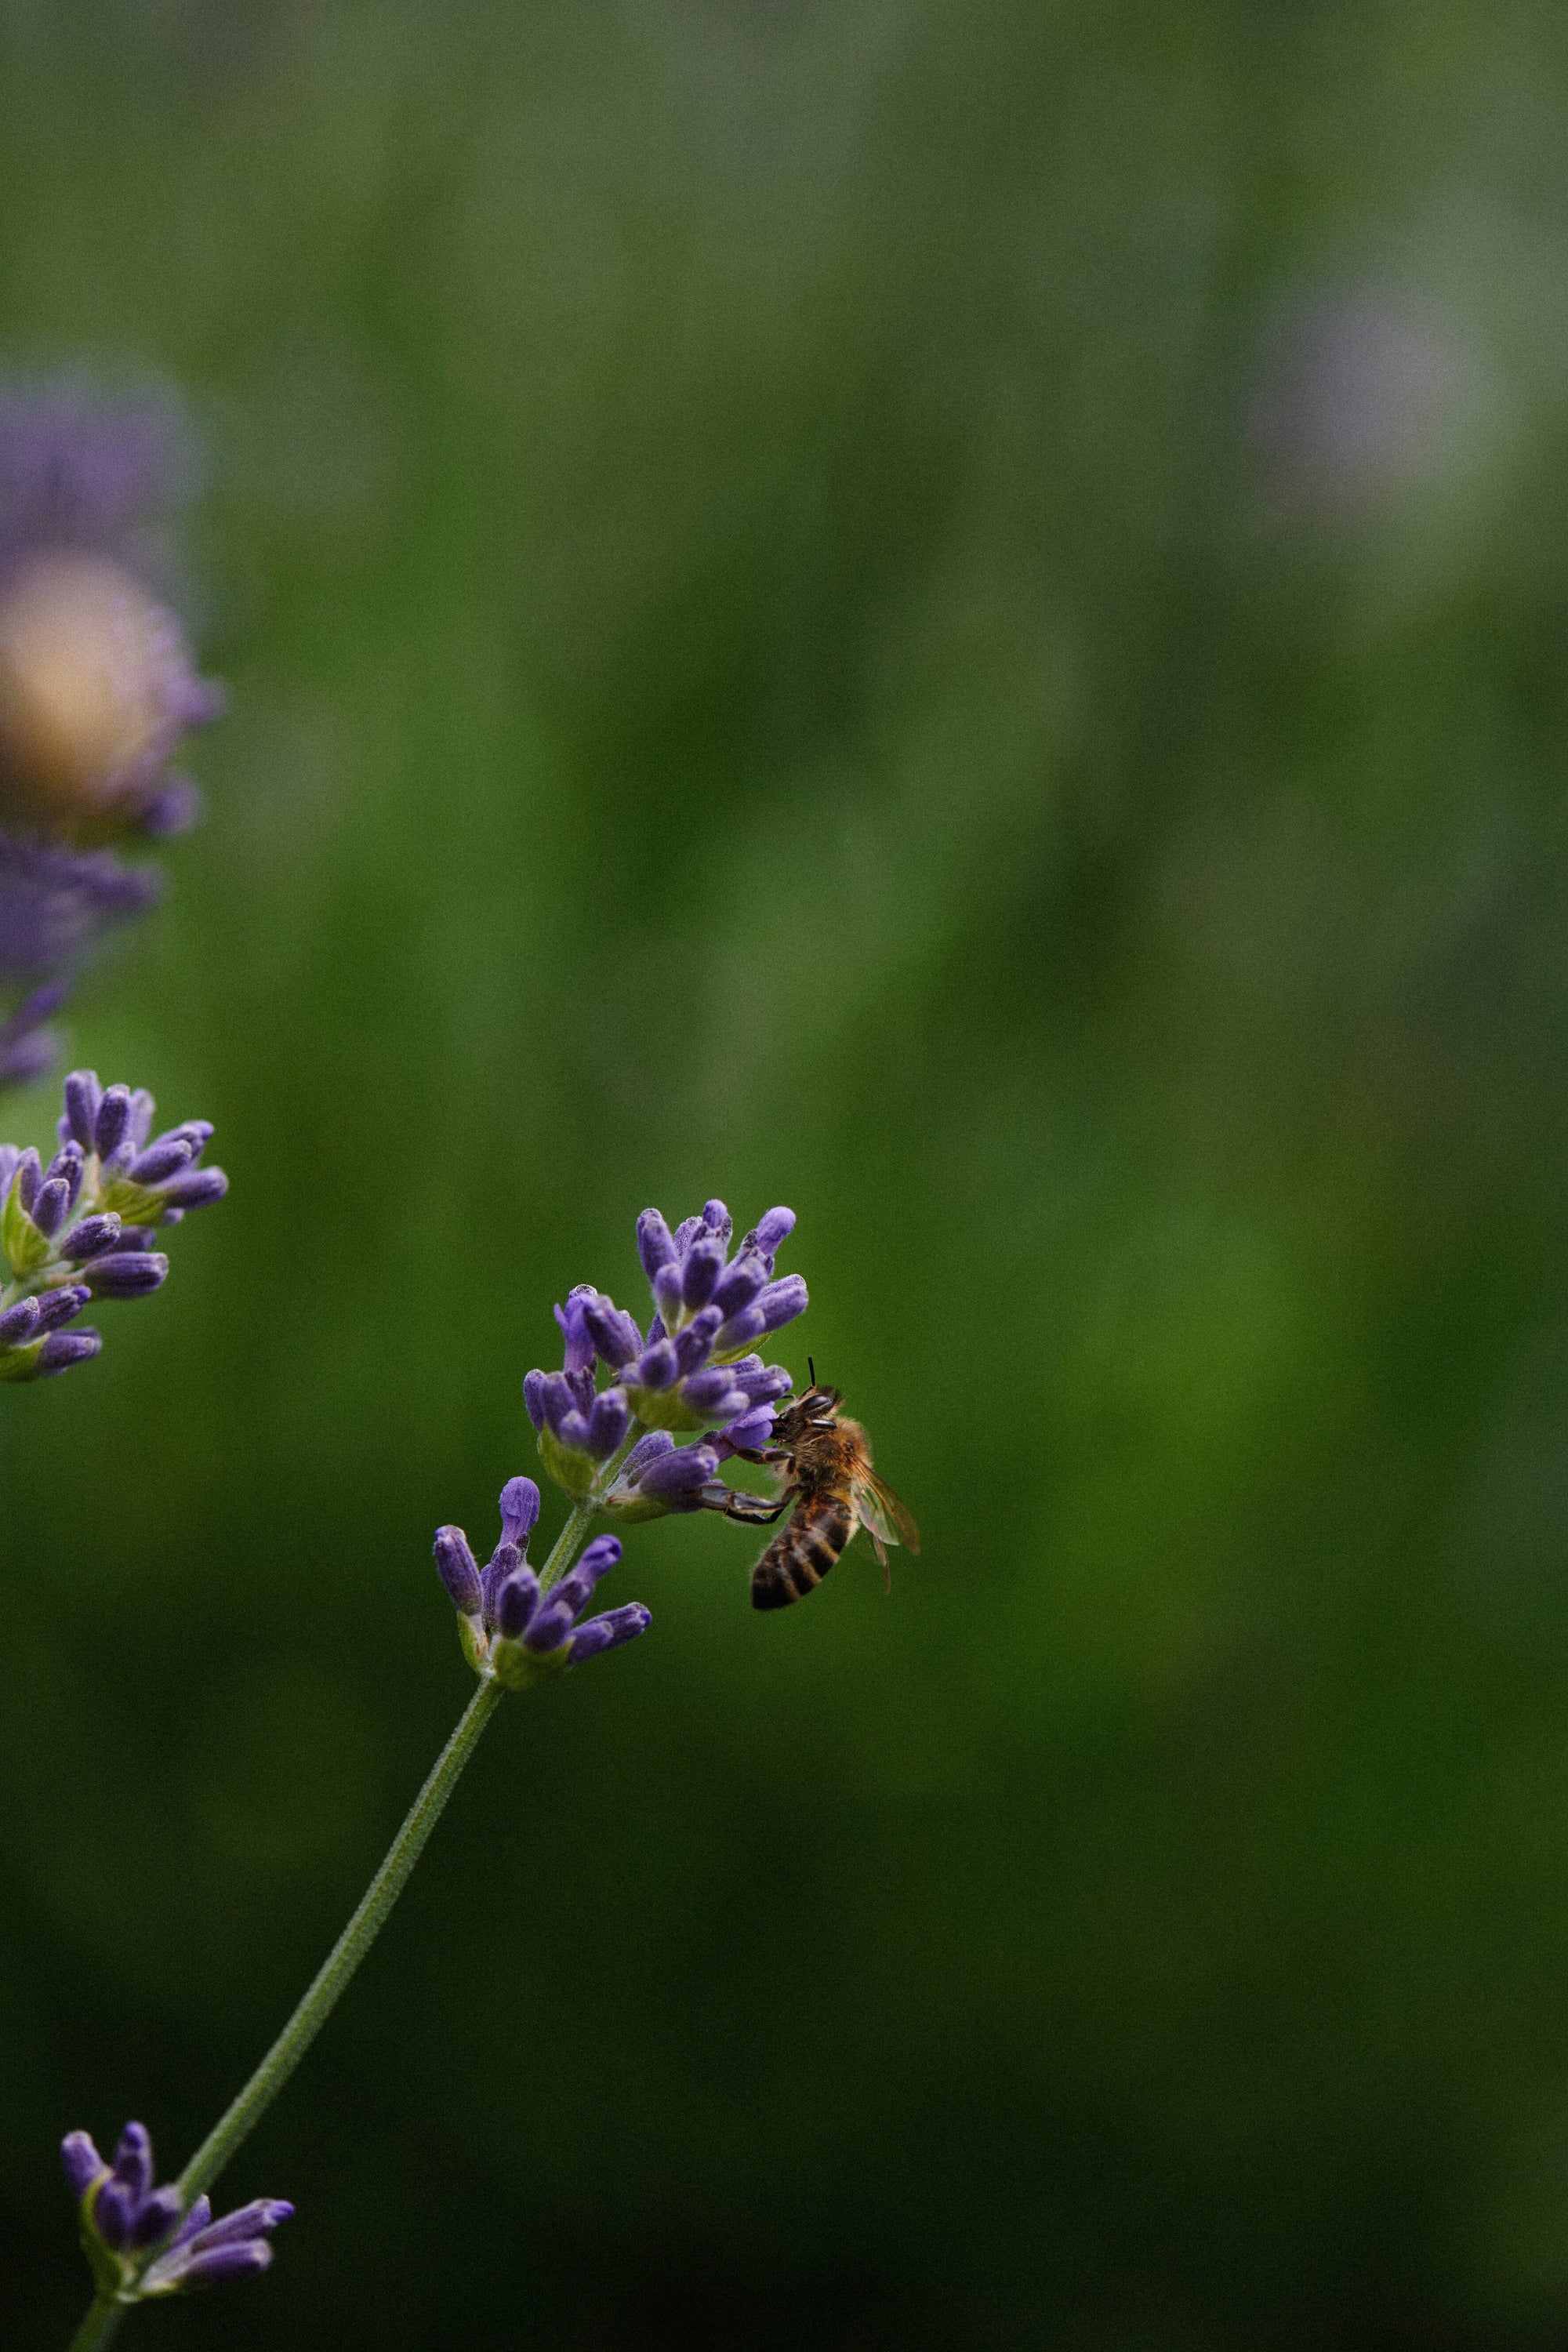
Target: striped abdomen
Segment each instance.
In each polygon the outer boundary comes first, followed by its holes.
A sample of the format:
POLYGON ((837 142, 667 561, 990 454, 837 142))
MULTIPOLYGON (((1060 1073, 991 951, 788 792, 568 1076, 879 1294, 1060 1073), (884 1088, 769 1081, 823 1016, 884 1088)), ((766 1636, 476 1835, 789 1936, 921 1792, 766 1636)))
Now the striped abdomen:
POLYGON ((789 1522, 767 1547, 752 1573, 752 1601, 755 1609, 769 1610, 787 1606, 815 1587, 837 1561, 854 1532, 857 1517, 849 1503, 834 1496, 805 1496, 799 1500, 789 1522))

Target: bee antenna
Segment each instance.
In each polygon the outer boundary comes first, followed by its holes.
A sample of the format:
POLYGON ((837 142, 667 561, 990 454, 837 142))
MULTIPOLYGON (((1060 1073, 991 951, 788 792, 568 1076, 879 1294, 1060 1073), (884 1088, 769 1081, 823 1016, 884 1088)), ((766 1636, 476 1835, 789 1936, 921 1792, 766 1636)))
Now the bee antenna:
POLYGON ((808 1354, 808 1371, 813 1388, 816 1385, 816 1376, 815 1370, 814 1360, 808 1354))

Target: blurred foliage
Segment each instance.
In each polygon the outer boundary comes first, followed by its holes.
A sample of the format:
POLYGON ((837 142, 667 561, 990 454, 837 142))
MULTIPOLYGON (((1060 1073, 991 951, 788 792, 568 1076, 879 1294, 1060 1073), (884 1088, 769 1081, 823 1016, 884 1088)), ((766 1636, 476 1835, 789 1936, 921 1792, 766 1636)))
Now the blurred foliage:
MULTIPOLYGON (((172 2169, 239 2083, 326 1948, 467 1691, 428 1531, 449 1517, 488 1538, 502 1477, 534 1464, 519 1391, 574 1279, 634 1297, 636 1211, 792 1202, 815 1307, 781 1353, 842 1383, 927 1536, 885 1602, 868 1554, 777 1621, 746 1608, 744 1533, 672 1520, 637 1534, 616 1592, 654 1607, 652 1640, 500 1717, 375 1958, 225 2186, 299 2203, 268 2281, 132 2323, 149 2346, 660 2347, 1534 2347, 1568 2328, 1568 1229, 1565 1213, 1568 40, 1557 8, 1044 5, 1026 0, 612 0, 539 7, 13 0, 0 21, 0 311, 10 365, 174 378, 205 425, 212 474, 186 598, 234 709, 202 753, 211 818, 174 856, 174 900, 79 1001, 77 1055, 216 1123, 231 1201, 190 1229, 156 1307, 108 1312, 101 1364, 6 1402, 0 1463, 0 2248, 11 2342, 61 2342, 84 2297, 54 2143, 143 2116, 172 2169)), ((11 1108, 20 1140, 46 1135, 45 1092, 11 1108)))

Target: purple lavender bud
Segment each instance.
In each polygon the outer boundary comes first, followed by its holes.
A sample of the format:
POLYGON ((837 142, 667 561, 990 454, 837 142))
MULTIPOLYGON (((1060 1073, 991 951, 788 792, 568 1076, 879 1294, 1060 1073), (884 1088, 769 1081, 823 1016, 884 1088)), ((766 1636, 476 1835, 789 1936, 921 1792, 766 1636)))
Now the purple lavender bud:
POLYGON ((727 1369, 716 1367, 693 1374, 683 1385, 683 1395, 694 1411, 705 1414, 730 1416, 744 1410, 748 1402, 744 1393, 734 1387, 727 1369))
POLYGON ((732 1220, 725 1203, 719 1199, 712 1199, 706 1203, 703 1210, 701 1223, 707 1233, 717 1237, 722 1251, 727 1251, 729 1241, 732 1233, 732 1220))
POLYGON ((687 1252, 695 1239, 705 1232, 704 1221, 700 1215, 683 1220, 676 1230, 673 1238, 678 1258, 683 1261, 687 1252))
POLYGON ((161 1286, 168 1273, 168 1258, 161 1253, 117 1251, 100 1256, 90 1262, 89 1279, 93 1295, 105 1298, 129 1298, 147 1295, 161 1286))
POLYGON ((89 1302, 91 1293, 85 1284, 66 1284, 41 1296, 37 1302, 38 1310, 35 1324, 34 1337, 56 1329, 69 1322, 89 1302))
POLYGON ((279 2199, 258 2199, 231 2211, 200 2231, 200 2243, 204 2251, 226 2243, 253 2237, 294 2217, 295 2209, 290 2201, 279 2199))
POLYGON ((661 1456, 674 1450, 676 1441, 668 1432, 655 1430, 646 1433, 634 1447, 621 1471, 619 1483, 627 1486, 635 1486, 643 1478, 648 1467, 661 1456))
POLYGON ((22 1154, 16 1165, 15 1182, 22 1207, 30 1213, 36 1201, 42 1179, 40 1157, 36 1149, 29 1147, 22 1154))
POLYGON ((504 1539, 523 1549, 539 1517, 541 1505, 540 1489, 534 1481, 523 1475, 510 1479, 502 1488, 500 1498, 500 1508, 504 1539))
POLYGON ((481 1580, 484 1616, 489 1622, 495 1622, 498 1597, 501 1585, 524 1564, 522 1552, 518 1545, 503 1538, 496 1548, 482 1574, 481 1580))
POLYGON ((774 1413, 772 1404, 764 1403, 752 1406, 727 1424, 721 1433, 725 1444, 736 1451, 754 1451, 767 1445, 773 1433, 774 1413))
POLYGON ((200 790, 186 777, 172 775, 163 786, 151 794, 142 805, 140 816, 140 830, 153 840, 170 837, 189 830, 201 817, 204 803, 200 790))
POLYGON ((724 1266, 724 1247, 716 1240, 702 1239, 696 1242, 689 1252, 682 1269, 682 1300, 687 1308, 693 1311, 705 1306, 713 1296, 724 1266))
POLYGON ((131 2224, 130 2238, 132 2245, 140 2250, 146 2250, 157 2245, 169 2235, 180 2220, 183 2201, 177 2188, 171 2185, 152 2191, 142 2203, 131 2224))
POLYGON ((184 2217, 169 2250, 174 2251, 202 2233, 206 2229, 211 2218, 210 2200, 204 2191, 196 2197, 184 2217))
POLYGON ((89 2135, 78 2129, 67 2135, 62 2141, 60 2150, 62 2165, 73 2194, 79 2199, 107 2168, 89 2135))
POLYGON ((770 1269, 762 1257, 754 1253, 742 1252, 725 1271, 714 1292, 715 1301, 726 1317, 750 1303, 766 1282, 770 1269))
POLYGON ((661 1339, 646 1349, 638 1362, 628 1370, 628 1378, 637 1385, 652 1391, 664 1391, 673 1386, 679 1373, 675 1347, 668 1339, 661 1339))
POLYGON ((765 1261, 770 1275, 776 1253, 796 1223, 795 1213, 782 1205, 767 1212, 752 1233, 746 1236, 742 1245, 742 1255, 753 1251, 765 1261))
POLYGON ((137 2200, 129 2186, 112 2175, 98 2191, 93 2200, 91 2217, 93 2229, 105 2245, 116 2252, 123 2248, 128 2239, 137 2200))
POLYGON ((538 1578, 531 1567, 525 1565, 517 1569, 500 1582, 497 1591, 493 1613, 500 1631, 504 1637, 512 1640, 521 1639, 528 1633, 539 1609, 541 1594, 538 1578))
POLYGON ((13 1180, 21 1157, 20 1148, 13 1145, 0 1145, 0 1202, 8 1196, 13 1180))
POLYGON ((126 1137, 137 1151, 147 1143, 155 1109, 155 1099, 147 1089, 139 1087, 131 1091, 129 1118, 126 1131, 126 1137))
POLYGON ((597 1458, 608 1458, 624 1441, 630 1424, 631 1413, 624 1391, 618 1387, 611 1387, 597 1397, 587 1421, 585 1450, 597 1458))
POLYGON ((561 1580, 551 1594, 551 1605, 564 1608, 574 1620, 589 1600, 598 1582, 616 1567, 621 1558, 622 1547, 617 1538, 604 1535, 590 1543, 574 1567, 561 1580))
POLYGON ((542 1430, 545 1422, 544 1386, 547 1376, 536 1368, 524 1376, 523 1390, 525 1407, 531 1423, 536 1432, 542 1430))
POLYGON ((669 1448, 647 1463, 637 1480, 642 1492, 666 1498, 693 1493, 715 1475, 719 1465, 717 1454, 708 1444, 695 1444, 676 1448, 672 1441, 669 1448))
POLYGON ((120 2144, 115 2149, 115 2181, 121 2179, 139 2205, 153 2186, 153 2137, 145 2124, 127 2124, 120 2137, 120 2144))
MULTIPOLYGON (((44 1075, 54 1064, 59 1048, 58 1033, 45 1025, 17 1034, 0 1033, 0 1080, 8 1085, 24 1085, 44 1075)), ((7 1024, 8 1033, 15 1024, 7 1024)))
POLYGON ((727 1367, 733 1383, 744 1392, 753 1404, 774 1401, 789 1393, 793 1384, 791 1376, 784 1367, 765 1365, 760 1357, 752 1355, 739 1360, 727 1367))
POLYGON ((802 1276, 795 1275, 771 1283, 759 1295, 754 1304, 763 1316, 765 1330, 775 1331, 805 1311, 809 1302, 806 1284, 802 1276))
POLYGON ((574 1614, 570 1605, 563 1603, 557 1593, 552 1593, 533 1616, 523 1635, 523 1646, 534 1654, 546 1654, 560 1648, 571 1633, 574 1614))
POLYGON ((595 1349, 584 1318, 585 1305, 597 1295, 591 1285, 578 1285, 570 1292, 564 1307, 557 1303, 553 1311, 564 1339, 564 1368, 568 1372, 586 1370, 592 1367, 595 1349))
POLYGON ((70 1188, 64 1179, 57 1178, 41 1183, 35 1200, 32 1212, 34 1223, 46 1237, 52 1238, 65 1220, 70 1205, 70 1188))
POLYGON ((23 1344, 33 1337, 41 1309, 37 1297, 29 1297, 19 1301, 0 1315, 0 1347, 10 1348, 23 1344))
POLYGON ((700 1370, 707 1361, 716 1335, 723 1320, 722 1312, 716 1305, 709 1305, 701 1309, 673 1340, 679 1376, 684 1378, 700 1370))
POLYGON ((567 1376, 560 1373, 546 1373, 540 1376, 536 1392, 544 1422, 558 1436, 565 1418, 576 1411, 576 1397, 567 1376))
POLYGON ((202 1119, 186 1119, 170 1129, 155 1139, 150 1149, 161 1144, 184 1139, 188 1140, 198 1156, 216 1131, 213 1122, 202 1119))
POLYGON ((621 1645, 639 1636, 651 1623, 651 1612, 642 1603, 631 1602, 590 1619, 577 1628, 572 1639, 568 1663, 574 1665, 597 1653, 621 1645))
POLYGON ((99 1104, 93 1127, 92 1144, 100 1159, 106 1159, 118 1149, 126 1137, 132 1116, 132 1091, 122 1084, 116 1084, 103 1092, 99 1104))
POLYGON ((102 1098, 102 1089, 95 1070, 82 1069, 68 1074, 64 1082, 65 1121, 70 1136, 86 1150, 96 1150, 96 1122, 102 1098))
POLYGON ((127 2124, 117 2145, 113 2164, 115 2179, 128 2186, 138 2202, 149 2192, 153 2185, 154 2171, 151 2137, 145 2126, 132 2120, 127 2124))
POLYGON ((179 2269, 179 2285, 183 2291, 215 2284, 230 2278, 260 2273, 270 2265, 274 2250, 266 2239, 253 2238, 217 2245, 195 2252, 179 2269))
POLYGON ((680 1261, 673 1259, 656 1270, 651 1278, 651 1286, 661 1324, 667 1328, 672 1328, 679 1320, 682 1305, 682 1287, 680 1261))
POLYGON ((616 1309, 612 1299, 596 1293, 584 1301, 584 1315, 586 1327, 601 1357, 614 1371, 621 1370, 642 1350, 642 1337, 634 1319, 625 1311, 616 1309))
POLYGON ((183 1210, 192 1210, 214 1203, 226 1194, 228 1181, 225 1171, 216 1168, 190 1168, 162 1187, 164 1202, 183 1210))
POLYGON ((638 1254, 645 1274, 651 1284, 660 1268, 673 1262, 676 1256, 675 1244, 664 1217, 658 1210, 651 1208, 643 1212, 637 1220, 637 1232, 638 1254))
POLYGON ((163 1139, 153 1144, 134 1160, 128 1172, 132 1181, 150 1187, 160 1184, 185 1166, 195 1155, 196 1148, 187 1137, 163 1139))
POLYGON ((481 1612, 483 1600, 478 1567, 462 1528, 454 1525, 445 1525, 437 1528, 434 1541, 434 1555, 438 1574, 458 1614, 474 1617, 481 1612))
POLYGON ((62 1143, 45 1172, 47 1181, 64 1180, 68 1185, 69 1202, 73 1208, 80 1190, 85 1166, 85 1159, 80 1146, 72 1139, 62 1143))
POLYGON ((77 1332, 53 1332, 42 1342, 37 1368, 40 1376, 58 1373, 74 1364, 96 1356, 101 1349, 101 1336, 96 1329, 89 1327, 77 1332))
POLYGON ((98 1255, 123 1239, 121 1221, 117 1213, 108 1212, 85 1217, 61 1243, 59 1255, 78 1264, 98 1255))
POLYGON ((715 1350, 721 1354, 731 1353, 764 1334, 768 1327, 763 1308, 755 1301, 729 1316, 715 1337, 715 1350))

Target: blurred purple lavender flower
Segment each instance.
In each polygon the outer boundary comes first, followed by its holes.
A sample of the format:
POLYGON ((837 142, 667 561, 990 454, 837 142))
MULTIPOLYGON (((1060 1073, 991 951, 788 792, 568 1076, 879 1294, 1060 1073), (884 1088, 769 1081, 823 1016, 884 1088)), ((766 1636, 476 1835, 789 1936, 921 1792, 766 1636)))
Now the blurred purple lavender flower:
MULTIPOLYGON (((0 393, 0 989, 62 978, 111 927, 147 909, 162 893, 157 869, 127 866, 105 844, 130 836, 158 837, 186 827, 199 812, 199 793, 169 765, 185 732, 218 715, 221 693, 197 677, 183 630, 151 586, 139 535, 148 520, 170 504, 181 459, 182 428, 170 406, 144 401, 96 401, 69 383, 38 394, 0 393)), ((5 1027, 20 1031, 0 1048, 0 1084, 37 1076, 46 1065, 43 1024, 15 1006, 5 1027)))
POLYGON ((772 1209, 729 1255, 732 1222, 723 1202, 714 1200, 672 1232, 659 1212, 649 1208, 637 1221, 638 1249, 657 1308, 646 1335, 632 1316, 591 1286, 578 1286, 555 1313, 564 1338, 564 1361, 560 1373, 531 1372, 524 1382, 525 1400, 550 1475, 578 1500, 598 1493, 605 1466, 637 1426, 667 1432, 716 1431, 712 1467, 700 1472, 647 1454, 639 1480, 622 1478, 613 1491, 623 1517, 652 1517, 654 1508, 696 1507, 672 1498, 696 1491, 726 1454, 764 1445, 772 1433, 774 1404, 792 1388, 790 1374, 749 1350, 753 1340, 780 1328, 805 1310, 808 1292, 800 1276, 774 1279, 775 1253, 796 1222, 788 1208, 772 1209), (596 1389, 595 1359, 610 1370, 612 1385, 596 1389))
POLYGON ((540 1491, 532 1480, 521 1475, 508 1481, 499 1498, 503 1534, 485 1568, 480 1571, 463 1529, 451 1524, 437 1529, 434 1549, 437 1570, 458 1613, 465 1654, 480 1676, 492 1676, 510 1689, 521 1689, 638 1636, 651 1622, 647 1607, 636 1602, 584 1620, 581 1615, 597 1584, 620 1560, 622 1547, 613 1535, 595 1538, 559 1582, 547 1591, 527 1559, 527 1544, 540 1512, 540 1491))
POLYGON ((199 2195, 185 2211, 178 2189, 171 2185, 155 2189, 152 2143, 144 2126, 132 2121, 120 2137, 112 2166, 105 2161, 87 2132, 72 2131, 61 2144, 62 2164, 79 2205, 83 2242, 101 2295, 123 2304, 183 2291, 267 2269, 274 2254, 267 2234, 293 2215, 293 2205, 283 2200, 259 2199, 213 2222, 208 2198, 199 2195))
POLYGON ((96 1329, 65 1330, 90 1299, 135 1298, 160 1287, 168 1271, 167 1257, 149 1246, 157 1227, 176 1224, 188 1211, 224 1197, 228 1181, 221 1170, 198 1165, 212 1129, 206 1121, 187 1121, 148 1141, 154 1104, 147 1091, 116 1085, 104 1090, 92 1071, 77 1071, 66 1080, 59 1148, 46 1167, 36 1150, 0 1144, 0 1270, 11 1278, 0 1284, 0 1381, 20 1381, 57 1372, 98 1352, 102 1342, 96 1329))

